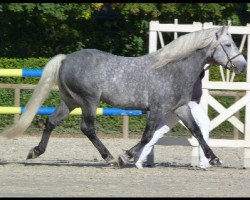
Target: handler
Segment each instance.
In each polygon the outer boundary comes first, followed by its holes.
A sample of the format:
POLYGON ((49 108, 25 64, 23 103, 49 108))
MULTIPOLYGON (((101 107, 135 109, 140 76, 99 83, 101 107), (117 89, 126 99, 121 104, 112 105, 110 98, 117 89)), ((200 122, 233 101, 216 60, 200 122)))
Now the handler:
MULTIPOLYGON (((208 142, 209 134, 209 128, 210 120, 200 103, 200 101, 202 94, 202 79, 205 75, 205 71, 203 70, 200 75, 198 79, 194 85, 193 92, 191 100, 188 104, 190 108, 193 117, 200 129, 202 133, 203 137, 206 142, 208 142)), ((163 137, 164 134, 169 132, 172 128, 179 120, 176 114, 172 113, 171 113, 166 116, 166 124, 156 131, 155 132, 152 138, 138 153, 139 156, 137 156, 138 159, 135 164, 138 169, 143 169, 143 163, 146 159, 148 155, 151 151, 153 147, 153 146, 159 139, 163 137)), ((203 151, 201 147, 199 147, 199 167, 204 169, 210 167, 209 161, 205 156, 203 151)))

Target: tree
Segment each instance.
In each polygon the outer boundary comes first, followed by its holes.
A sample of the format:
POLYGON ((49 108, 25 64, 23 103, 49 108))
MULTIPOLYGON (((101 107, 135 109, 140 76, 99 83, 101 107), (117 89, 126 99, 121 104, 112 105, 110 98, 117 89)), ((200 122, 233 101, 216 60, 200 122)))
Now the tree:
POLYGON ((80 32, 74 25, 84 20, 89 20, 94 12, 100 10, 103 5, 102 3, 86 3, 84 4, 70 3, 10 3, 8 4, 0 4, 0 24, 2 28, 0 42, 1 52, 2 56, 10 56, 8 57, 17 56, 23 57, 32 56, 50 56, 56 52, 64 52, 73 51, 77 45, 78 39, 80 32))
MULTIPOLYGON (((50 57, 60 53, 69 53, 86 48, 95 48, 119 55, 130 56, 138 56, 148 53, 148 28, 150 20, 157 20, 161 23, 173 23, 175 18, 178 18, 180 24, 191 23, 194 21, 205 22, 212 22, 215 24, 226 24, 229 19, 233 25, 247 25, 250 8, 250 4, 244 3, 7 3, 2 3, 0 6, 0 24, 1 28, 0 35, 0 53, 2 57, 50 57)), ((167 42, 173 39, 172 37, 164 36, 167 42)))

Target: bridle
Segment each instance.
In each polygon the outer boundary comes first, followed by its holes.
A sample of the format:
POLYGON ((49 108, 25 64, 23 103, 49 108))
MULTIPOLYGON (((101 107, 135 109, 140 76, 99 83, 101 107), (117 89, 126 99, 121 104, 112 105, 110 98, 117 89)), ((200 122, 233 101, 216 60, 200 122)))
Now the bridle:
POLYGON ((212 54, 212 58, 214 54, 217 49, 218 46, 220 45, 222 48, 227 57, 228 60, 226 64, 225 68, 231 70, 229 69, 234 69, 236 67, 232 62, 232 60, 241 55, 242 55, 242 53, 238 53, 238 54, 230 58, 228 54, 225 49, 221 43, 220 41, 219 45, 217 45, 212 54), (231 67, 228 67, 229 62, 231 65, 231 67))

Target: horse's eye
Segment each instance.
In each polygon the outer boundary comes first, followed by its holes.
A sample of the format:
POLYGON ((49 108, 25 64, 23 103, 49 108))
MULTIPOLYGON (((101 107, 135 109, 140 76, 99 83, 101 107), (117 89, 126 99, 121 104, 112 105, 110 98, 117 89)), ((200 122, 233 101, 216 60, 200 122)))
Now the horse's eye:
POLYGON ((231 47, 231 44, 227 44, 224 46, 228 47, 231 47))

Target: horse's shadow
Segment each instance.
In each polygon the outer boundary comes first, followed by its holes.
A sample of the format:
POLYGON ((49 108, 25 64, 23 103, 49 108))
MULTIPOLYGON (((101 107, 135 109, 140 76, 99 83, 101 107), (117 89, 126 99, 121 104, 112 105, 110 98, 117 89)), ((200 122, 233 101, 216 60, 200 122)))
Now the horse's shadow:
POLYGON ((184 169, 193 170, 207 170, 211 171, 215 170, 219 168, 228 169, 246 169, 243 167, 228 166, 224 165, 216 165, 209 168, 203 169, 197 166, 192 166, 191 163, 181 163, 171 162, 173 163, 169 162, 164 162, 160 163, 157 163, 154 165, 159 167, 174 168, 184 169))
MULTIPOLYGON (((33 166, 56 166, 61 167, 59 166, 72 167, 85 167, 106 168, 120 169, 129 168, 135 168, 135 166, 133 162, 129 162, 126 166, 122 167, 120 167, 116 165, 111 165, 107 163, 98 161, 77 162, 72 162, 64 160, 50 161, 22 161, 6 161, 0 160, 0 166, 11 165, 33 166)), ((177 169, 196 170, 204 170, 196 166, 192 166, 191 163, 186 163, 166 162, 163 162, 159 163, 155 163, 151 165, 144 164, 144 168, 154 168, 158 167, 171 168, 177 169)), ((211 171, 211 170, 215 170, 216 168, 235 169, 245 169, 244 167, 242 168, 230 166, 226 166, 220 165, 222 166, 214 166, 208 169, 211 171)))
POLYGON ((60 166, 77 167, 95 167, 97 168, 110 167, 110 165, 106 163, 98 162, 78 162, 60 161, 44 161, 40 162, 36 161, 29 162, 25 161, 1 161, 0 159, 0 166, 9 165, 14 165, 31 166, 60 166))
MULTIPOLYGON (((54 160, 48 161, 29 161, 31 160, 25 161, 8 161, 0 160, 0 166, 8 165, 12 165, 33 166, 59 166, 78 167, 86 167, 105 168, 109 168, 107 167, 114 168, 135 168, 135 166, 133 162, 129 162, 126 166, 122 167, 117 166, 115 165, 111 165, 107 163, 98 161, 94 161, 76 162, 72 162, 65 160, 60 160, 52 161, 54 160)), ((175 163, 165 162, 167 163, 156 163, 153 165, 149 165, 145 164, 144 167, 147 168, 163 167, 170 168, 188 168, 192 167, 191 164, 175 163)))

